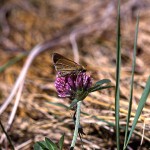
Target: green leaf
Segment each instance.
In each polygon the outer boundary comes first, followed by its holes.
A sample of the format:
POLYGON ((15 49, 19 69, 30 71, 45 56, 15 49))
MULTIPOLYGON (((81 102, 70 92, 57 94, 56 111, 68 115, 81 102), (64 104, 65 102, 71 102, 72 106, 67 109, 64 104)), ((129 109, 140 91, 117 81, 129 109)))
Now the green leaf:
POLYGON ((108 79, 104 79, 102 80, 101 80, 97 82, 96 82, 95 86, 98 85, 99 86, 106 83, 110 83, 112 81, 108 79))
POLYGON ((129 134, 128 139, 126 143, 126 147, 125 145, 124 150, 127 146, 130 140, 132 134, 135 128, 141 113, 146 102, 148 96, 150 92, 150 75, 147 81, 146 86, 143 92, 139 102, 137 110, 135 115, 131 129, 129 134))
POLYGON ((59 149, 62 150, 63 149, 64 139, 64 134, 63 134, 59 141, 58 146, 59 144, 59 149))
POLYGON ((34 146, 34 150, 43 150, 43 148, 37 143, 35 143, 34 146))
POLYGON ((50 140, 50 139, 45 137, 45 141, 47 146, 49 150, 58 150, 57 145, 50 140))
POLYGON ((93 92, 105 89, 114 87, 115 86, 108 85, 106 86, 100 86, 94 87, 88 90, 90 92, 88 93, 93 92))
POLYGON ((37 142, 38 145, 44 150, 49 150, 46 145, 45 141, 40 141, 42 142, 37 142))
POLYGON ((94 86, 88 89, 88 92, 92 92, 96 91, 100 88, 102 84, 110 83, 111 81, 108 79, 105 79, 101 80, 97 82, 96 83, 94 86))

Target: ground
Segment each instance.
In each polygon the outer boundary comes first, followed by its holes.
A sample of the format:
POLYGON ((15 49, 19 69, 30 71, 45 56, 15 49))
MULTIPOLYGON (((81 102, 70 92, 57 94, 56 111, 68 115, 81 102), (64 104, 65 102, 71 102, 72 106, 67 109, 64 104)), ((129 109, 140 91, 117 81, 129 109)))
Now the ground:
MULTIPOLYGON (((27 70, 23 90, 19 99, 16 115, 11 117, 11 112, 15 112, 13 109, 16 103, 18 89, 14 93, 13 98, 8 107, 1 112, 1 120, 4 126, 10 125, 8 132, 16 149, 27 150, 33 149, 33 145, 36 141, 43 140, 46 136, 56 143, 64 132, 65 134, 65 149, 69 149, 72 138, 74 126, 72 119, 73 111, 69 111, 60 105, 56 105, 57 103, 69 106, 70 100, 66 98, 62 98, 58 97, 54 84, 56 73, 52 61, 52 53, 59 53, 70 59, 80 63, 87 67, 87 74, 91 75, 93 84, 97 81, 103 79, 110 79, 113 86, 115 86, 116 66, 116 38, 117 0, 107 0, 103 1, 95 0, 76 0, 72 1, 64 0, 51 1, 45 0, 30 0, 26 1, 20 0, 1 0, 0 5, 0 66, 0 104, 3 105, 13 89, 16 81, 23 68, 27 70), (35 55, 32 53, 35 47, 42 50, 35 55), (31 59, 31 64, 27 68, 23 64, 27 64, 31 59)), ((125 126, 129 98, 130 80, 131 76, 133 48, 136 20, 138 13, 140 17, 137 51, 137 56, 134 83, 134 91, 131 124, 135 114, 137 106, 150 72, 150 30, 149 26, 150 22, 150 4, 149 0, 121 0, 121 32, 122 54, 121 84, 120 92, 121 96, 120 101, 120 111, 121 127, 125 126)), ((94 149, 100 150, 107 149, 115 149, 116 145, 115 134, 114 100, 115 88, 113 88, 92 93, 83 101, 82 110, 85 114, 81 114, 81 123, 84 129, 85 135, 83 137, 83 142, 85 149, 89 150, 94 149)), ((150 142, 150 108, 150 98, 149 96, 133 135, 128 148, 134 149, 148 149, 150 142), (142 140, 142 146, 139 145, 142 140)), ((6 149, 10 145, 3 141, 1 146, 6 149)), ((122 128, 120 138, 122 143, 124 136, 124 131, 122 128)), ((81 149, 81 143, 79 138, 76 149, 81 149)), ((19 88, 21 90, 22 80, 19 81, 19 88)))

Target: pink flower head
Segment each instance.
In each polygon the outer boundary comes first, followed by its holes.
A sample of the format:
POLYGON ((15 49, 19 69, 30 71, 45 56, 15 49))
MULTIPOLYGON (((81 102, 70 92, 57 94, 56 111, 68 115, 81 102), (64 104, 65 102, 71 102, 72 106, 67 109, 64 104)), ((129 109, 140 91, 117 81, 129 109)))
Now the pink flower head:
POLYGON ((77 74, 70 74, 63 77, 61 77, 59 71, 56 77, 55 84, 55 86, 59 97, 68 97, 72 99, 76 98, 78 96, 78 92, 84 93, 85 92, 90 88, 92 84, 92 80, 90 76, 85 73, 81 72, 77 74))

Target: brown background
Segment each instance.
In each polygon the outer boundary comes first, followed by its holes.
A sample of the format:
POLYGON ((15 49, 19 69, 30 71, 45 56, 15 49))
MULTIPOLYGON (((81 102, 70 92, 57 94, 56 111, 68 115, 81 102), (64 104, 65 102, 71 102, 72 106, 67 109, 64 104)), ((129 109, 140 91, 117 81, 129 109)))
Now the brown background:
MULTIPOLYGON (((20 0, 0 0, 0 65, 2 66, 16 56, 25 55, 11 67, 6 67, 0 74, 0 104, 3 104, 5 100, 8 96, 27 58, 27 54, 39 43, 48 44, 48 49, 36 56, 29 69, 26 77, 23 91, 15 117, 10 129, 8 132, 16 148, 21 149, 32 149, 34 142, 41 140, 46 136, 55 142, 59 140, 60 136, 65 132, 65 149, 69 149, 72 137, 74 126, 71 117, 74 113, 62 107, 47 103, 47 102, 60 103, 69 106, 70 101, 67 99, 62 99, 58 97, 54 86, 55 75, 56 73, 53 66, 51 56, 53 52, 59 53, 70 59, 80 60, 80 64, 87 66, 88 73, 93 79, 93 83, 101 79, 107 78, 111 80, 113 85, 115 85, 116 63, 116 30, 117 0, 107 0, 103 1, 95 0, 76 0, 72 1, 66 0, 59 0, 55 1, 45 0, 30 0, 26 1, 20 0), (76 53, 74 47, 77 43, 79 55, 76 53), (74 41, 71 41, 70 38, 75 36, 74 41)), ((140 17, 139 32, 137 48, 137 58, 135 78, 133 104, 131 121, 132 121, 140 98, 146 82, 150 73, 150 4, 149 0, 123 0, 121 3, 121 26, 122 58, 121 81, 121 92, 120 111, 121 125, 125 126, 128 105, 132 60, 134 38, 136 19, 138 12, 140 17)), ((115 149, 115 128, 106 122, 114 123, 114 89, 110 89, 99 92, 95 92, 91 94, 86 98, 82 107, 82 111, 90 115, 81 115, 81 123, 86 134, 83 139, 85 149, 115 149), (96 117, 102 120, 98 120, 94 117, 96 117)), ((130 147, 134 149, 138 149, 141 141, 144 124, 145 121, 145 131, 142 149, 147 149, 150 142, 150 109, 150 97, 149 97, 133 136, 130 143, 130 147)), ((1 119, 5 127, 15 102, 15 98, 1 116, 1 119)), ((81 142, 78 140, 76 149, 81 149, 81 142)), ((123 141, 124 131, 121 131, 121 141, 123 141)), ((8 146, 2 142, 3 148, 8 146)))

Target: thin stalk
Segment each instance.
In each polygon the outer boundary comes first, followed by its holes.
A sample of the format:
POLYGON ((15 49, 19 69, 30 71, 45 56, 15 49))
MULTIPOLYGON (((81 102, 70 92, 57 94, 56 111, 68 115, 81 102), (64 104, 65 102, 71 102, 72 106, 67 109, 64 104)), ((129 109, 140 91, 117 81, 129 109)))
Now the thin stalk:
POLYGON ((117 56, 116 67, 116 83, 115 98, 115 116, 116 132, 116 138, 117 150, 120 150, 120 132, 119 117, 119 107, 120 93, 119 88, 120 90, 120 78, 121 62, 121 39, 120 24, 120 0, 118 0, 118 7, 117 22, 117 47, 116 51, 117 55, 116 58, 117 56))
POLYGON ((14 145, 13 145, 11 140, 9 136, 5 130, 3 125, 0 119, 0 125, 2 129, 2 130, 6 136, 8 141, 10 144, 12 150, 15 150, 14 145))
POLYGON ((138 107, 136 111, 135 116, 133 121, 132 126, 130 130, 130 133, 129 133, 127 141, 125 146, 124 149, 126 148, 129 142, 135 128, 139 118, 143 109, 149 94, 150 94, 150 75, 146 83, 146 85, 143 92, 139 102, 138 107))
POLYGON ((2 72, 9 67, 13 65, 22 59, 29 54, 27 53, 22 53, 18 55, 10 60, 6 63, 4 65, 0 66, 0 74, 2 72))
POLYGON ((78 101, 77 104, 77 110, 76 115, 75 128, 73 137, 70 150, 73 150, 74 149, 77 138, 78 134, 78 128, 80 123, 80 119, 81 107, 82 101, 78 101))
POLYGON ((125 137, 124 144, 124 148, 125 150, 126 140, 127 142, 128 133, 129 123, 131 115, 132 104, 133 90, 134 75, 135 69, 136 60, 136 56, 137 42, 138 34, 139 20, 139 16, 137 16, 136 30, 135 34, 134 49, 133 59, 132 70, 131 83, 130 90, 130 94, 129 105, 128 110, 127 121, 126 126, 125 137))

